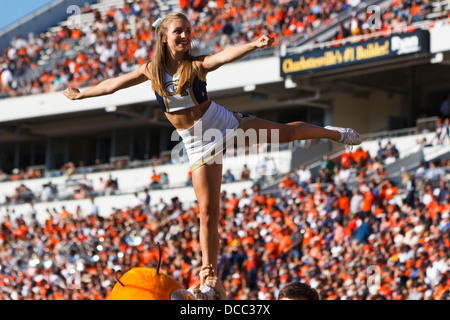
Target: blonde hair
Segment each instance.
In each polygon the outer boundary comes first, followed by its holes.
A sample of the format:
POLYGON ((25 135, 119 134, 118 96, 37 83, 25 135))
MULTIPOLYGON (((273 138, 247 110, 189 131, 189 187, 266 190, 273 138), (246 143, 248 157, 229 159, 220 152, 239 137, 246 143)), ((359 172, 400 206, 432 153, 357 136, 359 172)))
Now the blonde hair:
MULTIPOLYGON (((185 15, 181 13, 169 13, 163 20, 157 29, 156 43, 153 55, 151 61, 150 75, 151 77, 151 83, 153 90, 157 92, 160 96, 168 98, 169 94, 165 88, 163 81, 164 77, 163 76, 164 70, 166 63, 166 44, 163 39, 167 34, 170 25, 173 20, 182 19, 189 22, 189 21, 185 15)), ((193 57, 191 55, 191 50, 189 49, 184 58, 182 63, 180 76, 177 88, 176 94, 181 94, 189 88, 191 79, 193 57)))

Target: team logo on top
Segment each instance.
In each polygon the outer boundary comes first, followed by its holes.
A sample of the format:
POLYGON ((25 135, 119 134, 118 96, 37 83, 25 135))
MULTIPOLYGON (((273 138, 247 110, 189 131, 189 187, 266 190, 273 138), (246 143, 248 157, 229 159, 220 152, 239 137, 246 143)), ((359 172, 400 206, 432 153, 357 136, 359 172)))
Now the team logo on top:
MULTIPOLYGON (((170 81, 165 84, 165 88, 167 92, 168 92, 170 96, 176 95, 176 94, 178 87, 178 81, 170 81)), ((188 92, 186 91, 182 93, 181 96, 187 96, 188 94, 188 92)))

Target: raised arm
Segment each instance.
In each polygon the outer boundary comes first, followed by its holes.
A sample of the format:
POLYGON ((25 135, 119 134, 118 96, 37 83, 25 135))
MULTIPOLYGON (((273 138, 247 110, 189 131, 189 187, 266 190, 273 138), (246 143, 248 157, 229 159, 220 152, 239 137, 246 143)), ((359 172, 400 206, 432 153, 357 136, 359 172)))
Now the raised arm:
POLYGON ((68 88, 61 92, 67 97, 72 100, 79 100, 87 98, 101 96, 111 94, 119 90, 127 88, 144 82, 150 79, 147 71, 146 70, 147 63, 141 65, 133 71, 123 75, 113 78, 105 80, 101 82, 95 86, 86 90, 82 92, 75 88, 68 88))
POLYGON ((259 39, 245 44, 233 46, 228 47, 222 51, 216 54, 210 56, 206 56, 202 62, 201 66, 205 73, 213 71, 217 69, 224 64, 232 62, 238 60, 252 52, 257 49, 264 48, 270 46, 273 42, 275 40, 266 35, 262 35, 259 39))

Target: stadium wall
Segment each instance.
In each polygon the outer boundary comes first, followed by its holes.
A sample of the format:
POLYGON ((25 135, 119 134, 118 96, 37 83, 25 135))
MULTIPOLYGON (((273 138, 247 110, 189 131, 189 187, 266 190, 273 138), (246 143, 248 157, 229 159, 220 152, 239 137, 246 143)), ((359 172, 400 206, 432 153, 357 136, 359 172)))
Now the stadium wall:
MULTIPOLYGON (((167 172, 170 185, 174 187, 185 187, 188 176, 189 165, 186 161, 182 163, 162 165, 155 167, 149 167, 108 171, 99 172, 86 174, 87 178, 91 180, 95 185, 100 178, 106 181, 109 175, 118 180, 120 193, 131 193, 140 190, 149 185, 153 168, 158 173, 167 172)), ((226 157, 223 162, 223 172, 229 169, 238 180, 245 163, 251 172, 251 178, 256 180, 259 176, 259 168, 265 157, 264 153, 242 156, 226 157)), ((51 182, 59 187, 60 193, 64 192, 61 187, 66 184, 67 176, 63 176, 42 178, 23 181, 9 181, 0 183, 0 196, 10 196, 16 187, 23 183, 31 190, 36 193, 42 190, 42 185, 51 182)), ((292 156, 290 150, 266 154, 273 157, 279 173, 284 173, 289 171, 292 156)), ((81 174, 73 176, 74 181, 83 178, 81 174)), ((0 199, 1 203, 6 199, 0 199)))
MULTIPOLYGON (((111 106, 118 107, 138 103, 156 101, 156 97, 152 91, 150 82, 146 82, 136 86, 123 90, 111 95, 76 101, 71 101, 59 92, 4 99, 0 101, 0 123, 9 121, 36 118, 60 114, 74 113, 79 112, 105 108, 111 106)), ((233 63, 225 66, 214 72, 208 75, 208 91, 213 98, 215 92, 275 82, 280 82, 283 80, 279 73, 279 64, 280 62, 278 57, 271 57, 260 59, 233 63)))
POLYGON ((373 132, 388 129, 389 121, 389 117, 402 117, 402 96, 398 95, 390 95, 387 93, 379 91, 373 91, 360 94, 353 92, 350 90, 346 93, 342 91, 338 93, 333 94, 332 98, 333 114, 333 124, 338 126, 343 125, 347 127, 352 127, 361 132, 373 132), (357 95, 363 95, 361 98, 357 95))
MULTIPOLYGON (((115 195, 95 197, 95 202, 99 209, 101 215, 105 216, 110 214, 114 208, 125 208, 136 203, 134 192, 139 192, 149 185, 153 168, 158 173, 166 172, 169 177, 169 181, 172 188, 150 191, 151 199, 151 206, 156 205, 161 198, 168 204, 173 197, 178 197, 183 204, 188 206, 194 202, 196 198, 192 187, 186 186, 189 167, 189 163, 182 163, 150 167, 99 172, 86 174, 86 178, 92 181, 94 188, 100 177, 106 181, 109 175, 118 180, 119 192, 115 195)), ((256 179, 261 178, 260 167, 264 159, 265 153, 224 158, 223 171, 230 170, 238 181, 244 164, 249 168, 253 180, 241 181, 222 184, 222 189, 230 194, 234 192, 239 194, 245 189, 249 190, 256 179)), ((75 182, 68 185, 66 176, 52 177, 22 181, 12 181, 0 183, 0 202, 4 203, 7 197, 12 195, 16 187, 23 183, 37 195, 42 189, 43 185, 50 182, 58 187, 58 194, 62 197, 73 194, 73 188, 77 187, 76 180, 84 178, 80 173, 70 178, 75 182)), ((45 212, 54 208, 59 209, 63 206, 71 212, 75 212, 78 205, 85 214, 89 211, 91 204, 89 199, 81 199, 79 200, 66 200, 47 202, 38 202, 34 204, 34 208, 39 214, 37 218, 41 223, 45 221, 45 212)), ((293 153, 289 150, 265 154, 274 159, 276 166, 276 173, 281 174, 289 172, 293 153)), ((1 205, 0 210, 0 220, 8 210, 12 218, 18 215, 26 215, 30 210, 30 204, 22 204, 18 205, 1 205)))
MULTIPOLYGON (((36 203, 32 209, 30 204, 24 204, 12 206, 4 206, 0 207, 0 222, 5 216, 7 211, 13 221, 17 217, 22 216, 27 222, 31 218, 30 213, 33 208, 37 213, 36 218, 41 224, 45 224, 46 218, 46 209, 51 211, 54 209, 59 210, 64 206, 70 213, 75 213, 79 205, 82 217, 89 214, 91 203, 89 199, 83 199, 79 200, 72 200, 36 203)), ((120 195, 101 196, 95 198, 95 203, 98 207, 100 215, 105 217, 110 215, 114 209, 125 209, 128 207, 134 207, 136 203, 136 199, 134 194, 118 194, 120 195)), ((177 197, 185 207, 192 205, 196 198, 192 187, 185 187, 172 189, 156 190, 150 192, 151 198, 151 206, 157 205, 161 197, 166 203, 170 203, 172 198, 177 197)), ((233 192, 240 194, 244 188, 249 191, 254 182, 251 181, 242 181, 222 185, 222 190, 225 190, 229 195, 233 192)))

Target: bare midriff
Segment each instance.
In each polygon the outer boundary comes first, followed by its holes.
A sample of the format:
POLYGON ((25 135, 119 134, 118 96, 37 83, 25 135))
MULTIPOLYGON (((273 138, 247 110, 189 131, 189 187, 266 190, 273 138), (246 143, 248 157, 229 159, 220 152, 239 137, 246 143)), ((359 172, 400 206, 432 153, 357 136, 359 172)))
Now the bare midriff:
POLYGON ((193 126, 195 122, 201 118, 207 110, 212 100, 208 100, 201 103, 196 106, 189 108, 173 112, 166 112, 165 114, 167 118, 177 130, 184 130, 189 128, 193 126))

